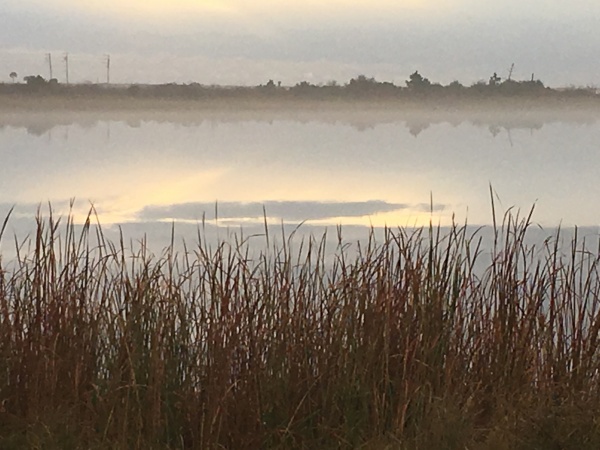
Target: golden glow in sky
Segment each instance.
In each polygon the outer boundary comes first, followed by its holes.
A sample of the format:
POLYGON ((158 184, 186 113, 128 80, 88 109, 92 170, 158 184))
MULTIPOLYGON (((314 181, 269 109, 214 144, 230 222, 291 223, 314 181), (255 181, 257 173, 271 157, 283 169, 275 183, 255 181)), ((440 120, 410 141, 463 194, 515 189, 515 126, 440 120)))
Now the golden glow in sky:
POLYGON ((236 16, 241 18, 278 16, 292 18, 297 17, 324 16, 328 18, 358 16, 370 13, 376 14, 398 12, 409 10, 424 9, 435 10, 445 3, 437 0, 404 0, 400 1, 386 0, 373 0, 369 2, 348 0, 288 0, 284 2, 273 0, 124 0, 117 1, 111 0, 87 0, 83 2, 71 0, 54 0, 50 5, 93 14, 121 14, 129 16, 135 15, 141 18, 161 18, 166 20, 178 17, 189 19, 196 17, 200 19, 204 16, 229 18, 236 16))

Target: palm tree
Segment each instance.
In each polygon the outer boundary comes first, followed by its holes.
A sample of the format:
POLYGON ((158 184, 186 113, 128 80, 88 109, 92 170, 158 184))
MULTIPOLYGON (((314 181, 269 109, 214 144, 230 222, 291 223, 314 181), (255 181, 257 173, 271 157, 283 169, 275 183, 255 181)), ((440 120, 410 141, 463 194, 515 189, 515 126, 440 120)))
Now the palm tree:
POLYGON ((11 74, 9 75, 13 82, 14 84, 17 77, 18 77, 17 73, 13 71, 13 72, 9 73, 11 74))

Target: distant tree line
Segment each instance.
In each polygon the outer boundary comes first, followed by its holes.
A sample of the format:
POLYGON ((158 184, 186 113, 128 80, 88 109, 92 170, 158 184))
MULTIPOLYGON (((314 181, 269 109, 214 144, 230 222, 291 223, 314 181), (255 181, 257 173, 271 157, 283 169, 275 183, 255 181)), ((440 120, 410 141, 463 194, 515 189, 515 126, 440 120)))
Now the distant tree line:
POLYGON ((100 95, 105 96, 123 96, 147 98, 171 98, 194 99, 242 97, 333 99, 331 98, 378 98, 413 97, 506 96, 596 95, 596 90, 591 88, 576 88, 560 91, 546 87, 543 82, 532 77, 528 80, 517 81, 509 77, 503 80, 494 72, 487 81, 483 80, 467 86, 455 80, 446 85, 431 81, 416 70, 410 74, 403 86, 386 81, 378 81, 374 78, 360 75, 343 84, 333 81, 322 84, 314 84, 307 81, 303 81, 293 86, 283 86, 280 81, 269 80, 264 84, 251 87, 238 86, 232 87, 213 85, 203 85, 198 83, 180 84, 175 83, 147 85, 141 84, 126 85, 94 84, 63 84, 54 79, 47 80, 39 75, 28 75, 23 78, 24 83, 16 83, 17 72, 9 73, 13 82, 0 84, 0 94, 25 94, 29 93, 72 96, 100 95))

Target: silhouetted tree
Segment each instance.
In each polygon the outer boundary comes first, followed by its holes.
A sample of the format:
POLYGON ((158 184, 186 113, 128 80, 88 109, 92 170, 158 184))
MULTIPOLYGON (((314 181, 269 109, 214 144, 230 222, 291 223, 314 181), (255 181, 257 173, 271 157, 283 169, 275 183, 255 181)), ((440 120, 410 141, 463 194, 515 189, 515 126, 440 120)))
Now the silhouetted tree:
POLYGON ((18 74, 17 73, 13 71, 13 72, 9 73, 11 74, 9 75, 13 82, 14 84, 15 82, 15 81, 18 76, 18 74))
POLYGON ((464 90, 465 88, 459 81, 455 80, 446 86, 446 88, 451 90, 453 91, 457 91, 464 90))
POLYGON ((355 78, 354 78, 349 81, 349 85, 364 86, 375 84, 377 83, 375 79, 373 77, 369 78, 368 78, 364 75, 359 75, 355 78))
POLYGON ((416 71, 409 76, 409 80, 405 82, 407 86, 410 89, 418 90, 419 89, 427 88, 431 86, 431 82, 426 78, 421 75, 418 71, 416 71))
POLYGON ((42 76, 38 75, 30 75, 24 77, 24 81, 25 81, 27 85, 34 86, 41 86, 47 84, 47 82, 42 76))
POLYGON ((310 83, 306 81, 301 82, 296 84, 291 90, 295 95, 306 96, 306 95, 313 96, 317 96, 320 91, 319 87, 310 83))
POLYGON ((312 87, 312 86, 309 82, 305 81, 304 81, 301 82, 296 84, 296 87, 299 88, 303 88, 312 87))
POLYGON ((361 93, 372 90, 372 89, 377 83, 374 78, 368 78, 364 75, 360 75, 355 78, 353 78, 348 82, 347 87, 350 91, 361 93))

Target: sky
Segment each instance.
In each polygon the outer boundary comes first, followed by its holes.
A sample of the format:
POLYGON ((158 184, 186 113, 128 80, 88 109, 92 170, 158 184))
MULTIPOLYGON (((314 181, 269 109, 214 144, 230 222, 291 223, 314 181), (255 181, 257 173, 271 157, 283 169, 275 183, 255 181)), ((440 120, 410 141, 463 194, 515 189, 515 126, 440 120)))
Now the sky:
POLYGON ((550 86, 600 86, 600 32, 596 31, 600 12, 600 3, 595 0, 496 0, 376 0, 362 1, 340 0, 251 0, 3 0, 0 9, 0 81, 10 82, 9 74, 14 71, 20 76, 36 74, 49 78, 48 52, 52 58, 53 76, 63 82, 66 77, 65 53, 69 55, 69 77, 72 82, 106 82, 106 60, 110 54, 110 80, 116 83, 190 83, 233 85, 256 85, 273 79, 289 86, 303 80, 319 84, 335 80, 343 83, 360 74, 401 85, 415 69, 433 81, 446 84, 456 79, 466 84, 488 79, 493 72, 504 78, 514 62, 513 78, 528 79, 533 75, 550 86))

